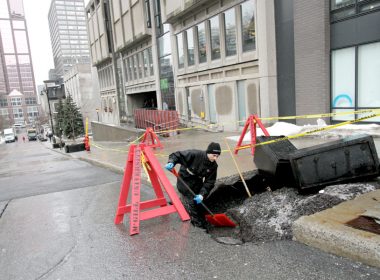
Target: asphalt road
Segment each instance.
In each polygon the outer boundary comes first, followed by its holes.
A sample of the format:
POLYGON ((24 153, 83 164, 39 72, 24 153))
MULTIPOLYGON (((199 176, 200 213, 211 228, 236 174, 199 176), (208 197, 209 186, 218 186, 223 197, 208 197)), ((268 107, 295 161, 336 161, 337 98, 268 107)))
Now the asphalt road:
MULTIPOLYGON (((207 234, 201 230, 193 227, 187 222, 183 223, 176 214, 141 222, 140 235, 129 236, 128 218, 123 224, 115 226, 113 222, 118 199, 122 176, 57 153, 46 148, 38 142, 0 145, 0 279, 193 279, 371 279, 380 279, 380 270, 343 258, 328 254, 292 241, 284 241, 230 246, 217 243, 207 234)), ((142 186, 141 191, 142 200, 153 198, 153 192, 150 186, 142 186)))

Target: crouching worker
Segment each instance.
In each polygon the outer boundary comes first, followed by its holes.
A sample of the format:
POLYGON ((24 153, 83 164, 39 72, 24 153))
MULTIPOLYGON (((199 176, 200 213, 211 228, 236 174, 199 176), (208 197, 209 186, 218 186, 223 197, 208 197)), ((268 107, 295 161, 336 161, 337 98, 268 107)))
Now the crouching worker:
POLYGON ((176 164, 180 164, 179 176, 181 177, 196 195, 192 195, 179 179, 177 179, 177 188, 181 195, 181 201, 191 217, 191 223, 195 226, 206 228, 205 211, 201 203, 207 197, 214 186, 217 176, 217 172, 218 164, 215 162, 221 153, 221 149, 219 144, 213 142, 208 145, 207 151, 198 150, 194 149, 175 152, 169 155, 168 163, 164 166, 167 170, 171 171, 176 164))

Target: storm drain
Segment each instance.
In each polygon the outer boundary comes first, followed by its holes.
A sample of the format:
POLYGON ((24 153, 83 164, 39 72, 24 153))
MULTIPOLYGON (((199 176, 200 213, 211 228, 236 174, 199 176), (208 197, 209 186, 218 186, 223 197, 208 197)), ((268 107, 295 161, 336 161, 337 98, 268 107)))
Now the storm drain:
POLYGON ((369 232, 377 234, 380 234, 380 220, 375 219, 371 217, 361 216, 358 217, 346 223, 346 225, 347 225, 353 228, 369 232))

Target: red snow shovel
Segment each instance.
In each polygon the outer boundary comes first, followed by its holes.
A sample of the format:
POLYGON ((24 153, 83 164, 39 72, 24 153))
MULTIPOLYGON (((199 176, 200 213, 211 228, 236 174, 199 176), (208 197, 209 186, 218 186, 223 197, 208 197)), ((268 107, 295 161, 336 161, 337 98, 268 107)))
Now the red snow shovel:
MULTIPOLYGON (((236 227, 236 224, 232 221, 224 214, 213 214, 209 208, 202 202, 201 203, 202 205, 206 210, 209 214, 205 215, 206 220, 211 224, 217 227, 236 227)), ((171 172, 176 176, 187 189, 194 197, 196 195, 193 191, 185 182, 179 175, 175 169, 173 168, 171 172)))

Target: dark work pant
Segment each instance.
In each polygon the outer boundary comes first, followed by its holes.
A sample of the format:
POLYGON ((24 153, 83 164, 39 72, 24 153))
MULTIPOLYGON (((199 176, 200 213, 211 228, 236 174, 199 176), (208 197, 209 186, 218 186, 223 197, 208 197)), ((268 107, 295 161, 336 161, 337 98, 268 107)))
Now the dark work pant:
POLYGON ((181 194, 180 197, 183 204, 185 208, 189 214, 191 218, 191 223, 195 226, 202 228, 206 228, 207 222, 206 224, 205 215, 205 210, 202 204, 196 204, 194 201, 192 195, 191 197, 181 194))

